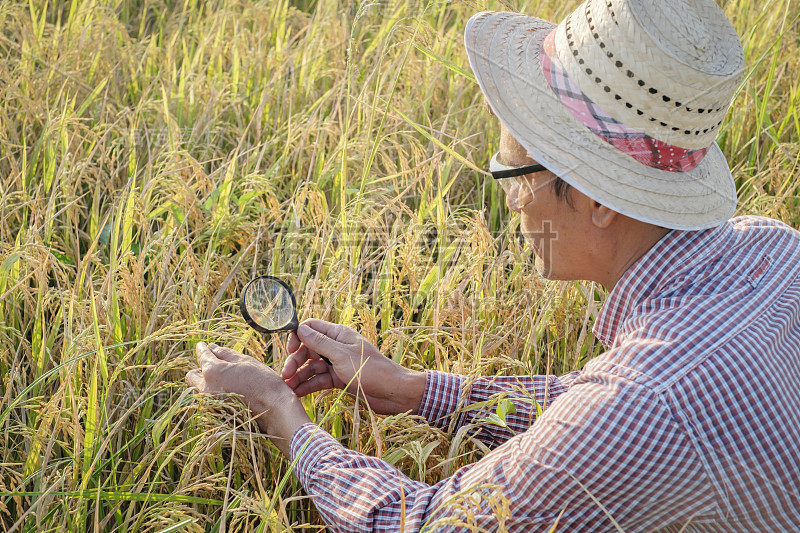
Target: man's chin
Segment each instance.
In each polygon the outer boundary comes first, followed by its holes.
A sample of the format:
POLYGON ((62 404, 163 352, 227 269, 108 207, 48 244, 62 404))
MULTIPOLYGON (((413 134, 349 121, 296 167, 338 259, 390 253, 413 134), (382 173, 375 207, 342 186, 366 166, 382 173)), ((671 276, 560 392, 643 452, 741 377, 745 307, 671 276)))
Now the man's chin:
POLYGON ((545 279, 550 280, 555 280, 550 264, 545 262, 538 254, 534 254, 534 263, 535 269, 538 275, 545 279))

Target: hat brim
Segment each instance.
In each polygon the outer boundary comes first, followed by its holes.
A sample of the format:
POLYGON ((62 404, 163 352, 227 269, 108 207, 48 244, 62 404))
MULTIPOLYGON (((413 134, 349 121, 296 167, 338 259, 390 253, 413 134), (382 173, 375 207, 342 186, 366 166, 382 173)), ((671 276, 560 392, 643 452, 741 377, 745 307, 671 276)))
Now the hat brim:
POLYGON ((547 21, 507 12, 484 12, 471 17, 465 29, 465 43, 471 68, 484 95, 496 116, 537 161, 587 196, 620 213, 638 220, 672 229, 695 230, 717 226, 730 218, 736 207, 736 188, 725 157, 715 142, 698 166, 687 172, 662 171, 639 163, 593 133, 564 108, 545 80, 539 58, 545 37, 557 26, 547 21))

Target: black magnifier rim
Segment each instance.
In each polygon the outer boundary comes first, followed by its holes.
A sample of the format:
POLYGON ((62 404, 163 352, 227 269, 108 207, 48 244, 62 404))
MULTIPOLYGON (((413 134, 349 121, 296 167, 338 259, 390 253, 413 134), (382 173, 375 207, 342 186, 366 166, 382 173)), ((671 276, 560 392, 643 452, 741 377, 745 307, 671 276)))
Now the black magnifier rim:
POLYGON ((285 282, 279 278, 268 275, 261 275, 253 279, 245 285, 240 297, 239 304, 241 314, 247 323, 254 329, 263 333, 276 333, 290 331, 296 331, 298 327, 297 310, 296 300, 293 292, 290 286, 285 282), (247 291, 252 284, 261 280, 270 280, 276 282, 288 291, 293 305, 293 316, 289 323, 285 327, 278 329, 269 329, 265 328, 256 322, 250 315, 246 307, 245 298, 247 291))

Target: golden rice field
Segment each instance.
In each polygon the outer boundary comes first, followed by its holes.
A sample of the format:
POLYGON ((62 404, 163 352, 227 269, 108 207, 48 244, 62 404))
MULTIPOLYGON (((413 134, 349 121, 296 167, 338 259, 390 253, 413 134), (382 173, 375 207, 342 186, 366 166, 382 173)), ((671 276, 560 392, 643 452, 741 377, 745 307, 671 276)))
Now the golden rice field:
MULTIPOLYGON (((313 316, 355 326, 394 360, 411 367, 474 373, 563 372, 578 368, 603 349, 590 330, 606 293, 594 283, 547 283, 535 274, 531 249, 518 234, 518 221, 505 207, 501 189, 482 171, 497 145, 498 127, 490 121, 467 63, 461 37, 466 20, 480 8, 511 9, 557 21, 578 6, 577 0, 524 2, 207 0, 4 0, 0 10, 0 531, 27 532, 313 531, 325 529, 287 463, 241 412, 186 391, 183 378, 194 364, 194 344, 202 339, 234 347, 279 366, 285 356, 284 339, 255 334, 238 315, 237 299, 244 284, 259 272, 279 275, 295 288, 301 319, 313 316)), ((740 195, 740 213, 767 214, 800 228, 800 0, 725 0, 721 3, 743 39, 748 68, 718 141, 733 168, 740 195)), ((382 457, 412 477, 434 482, 484 452, 470 437, 433 430, 411 416, 379 417, 337 393, 306 398, 310 416, 350 447, 382 457)))

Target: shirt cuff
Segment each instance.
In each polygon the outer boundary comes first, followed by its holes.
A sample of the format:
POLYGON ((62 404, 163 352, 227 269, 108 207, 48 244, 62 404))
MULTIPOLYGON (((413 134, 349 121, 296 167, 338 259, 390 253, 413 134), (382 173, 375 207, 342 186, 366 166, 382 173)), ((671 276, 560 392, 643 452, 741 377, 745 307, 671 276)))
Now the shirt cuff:
POLYGON ((290 452, 294 473, 304 487, 311 481, 314 466, 320 463, 325 456, 337 449, 344 447, 328 433, 315 424, 311 423, 306 423, 296 430, 292 438, 290 446, 290 452))
POLYGON ((451 416, 458 407, 461 397, 461 390, 466 378, 460 375, 441 372, 428 369, 425 389, 420 406, 419 415, 425 418, 430 425, 443 429, 449 426, 451 416))

